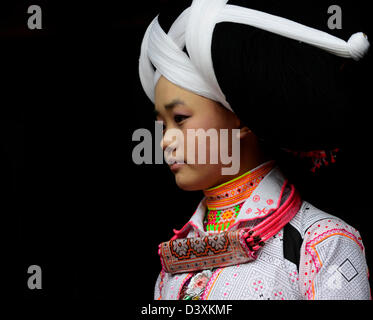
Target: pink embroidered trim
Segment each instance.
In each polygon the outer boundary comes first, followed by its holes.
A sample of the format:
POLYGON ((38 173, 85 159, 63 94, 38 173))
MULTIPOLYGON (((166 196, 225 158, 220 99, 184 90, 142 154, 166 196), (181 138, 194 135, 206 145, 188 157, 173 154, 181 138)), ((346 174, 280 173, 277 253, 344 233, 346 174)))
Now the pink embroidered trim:
POLYGON ((314 300, 314 294, 313 290, 314 290, 313 284, 313 280, 311 286, 307 289, 306 293, 308 298, 308 300, 314 300))
POLYGON ((358 240, 356 236, 344 229, 335 228, 321 234, 315 238, 310 241, 306 243, 306 250, 311 256, 317 273, 319 271, 322 265, 321 261, 319 259, 317 252, 315 248, 316 245, 327 238, 334 235, 340 235, 345 236, 355 241, 363 252, 364 248, 358 240))
POLYGON ((165 263, 164 263, 161 251, 161 244, 159 244, 158 247, 158 254, 160 258, 162 269, 161 273, 162 272, 164 272, 165 268, 165 263))

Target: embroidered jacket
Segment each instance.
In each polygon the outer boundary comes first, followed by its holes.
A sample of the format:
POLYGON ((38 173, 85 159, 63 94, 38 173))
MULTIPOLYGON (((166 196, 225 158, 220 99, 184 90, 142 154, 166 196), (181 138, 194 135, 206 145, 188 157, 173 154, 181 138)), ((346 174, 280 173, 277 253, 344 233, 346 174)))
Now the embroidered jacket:
MULTIPOLYGON (((260 249, 257 259, 248 263, 213 269, 201 299, 218 300, 222 299, 239 300, 297 300, 308 299, 365 300, 370 299, 370 291, 368 279, 368 269, 366 264, 364 247, 359 232, 339 218, 319 210, 307 202, 303 200, 300 210, 289 223, 260 249)), ((244 202, 234 223, 229 229, 232 230, 244 227, 254 227, 270 214, 269 210, 276 207, 281 197, 281 190, 286 178, 276 166, 264 178, 259 184, 251 196, 244 202)), ((168 300, 179 299, 183 286, 195 273, 170 274, 162 270, 156 282, 154 298, 168 300)), ((203 198, 189 222, 178 232, 187 233, 186 237, 205 236, 210 233, 204 231, 203 222, 206 210, 206 198, 203 198)))

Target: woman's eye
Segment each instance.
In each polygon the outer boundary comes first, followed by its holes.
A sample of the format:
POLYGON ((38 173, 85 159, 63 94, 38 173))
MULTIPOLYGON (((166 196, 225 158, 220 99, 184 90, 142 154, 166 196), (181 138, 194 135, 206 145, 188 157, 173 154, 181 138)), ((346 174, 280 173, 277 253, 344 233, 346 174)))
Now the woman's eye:
POLYGON ((174 121, 177 123, 179 123, 188 118, 188 116, 182 115, 175 115, 174 117, 174 121))

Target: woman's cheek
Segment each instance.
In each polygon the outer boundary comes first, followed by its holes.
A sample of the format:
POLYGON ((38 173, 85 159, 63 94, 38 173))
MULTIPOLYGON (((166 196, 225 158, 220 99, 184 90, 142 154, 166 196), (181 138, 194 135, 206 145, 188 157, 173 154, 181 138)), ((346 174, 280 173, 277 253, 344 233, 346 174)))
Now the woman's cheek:
POLYGON ((184 158, 188 164, 198 164, 198 139, 195 134, 196 129, 189 129, 184 131, 184 158))

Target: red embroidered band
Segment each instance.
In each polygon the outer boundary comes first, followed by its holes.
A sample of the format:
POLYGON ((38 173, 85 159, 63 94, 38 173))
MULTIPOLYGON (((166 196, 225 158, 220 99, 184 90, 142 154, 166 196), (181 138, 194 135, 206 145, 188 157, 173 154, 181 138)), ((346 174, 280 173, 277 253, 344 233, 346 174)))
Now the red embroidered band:
MULTIPOLYGON (((179 273, 190 272, 245 263, 256 259, 258 250, 264 245, 266 241, 281 230, 296 214, 299 210, 301 205, 301 200, 299 195, 292 184, 290 194, 286 200, 279 208, 271 209, 276 211, 259 224, 253 228, 243 228, 232 231, 227 231, 214 235, 202 237, 196 237, 176 239, 165 242, 159 245, 159 253, 161 260, 163 270, 169 273, 179 273)), ((285 182, 282 189, 285 189, 287 182, 285 182)))

